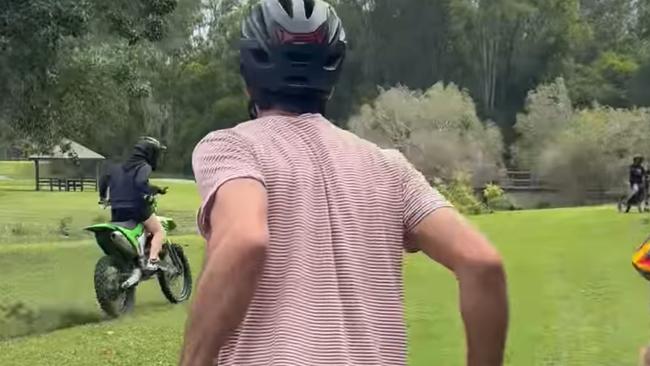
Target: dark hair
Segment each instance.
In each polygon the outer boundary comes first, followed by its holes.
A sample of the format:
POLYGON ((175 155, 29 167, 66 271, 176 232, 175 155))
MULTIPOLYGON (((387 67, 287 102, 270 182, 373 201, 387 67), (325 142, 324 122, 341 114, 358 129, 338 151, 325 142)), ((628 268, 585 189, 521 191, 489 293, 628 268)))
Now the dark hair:
POLYGON ((286 112, 298 114, 311 113, 317 113, 324 114, 326 106, 327 100, 318 94, 312 93, 305 93, 301 95, 293 95, 263 91, 257 91, 254 99, 255 105, 261 110, 279 109, 286 112))

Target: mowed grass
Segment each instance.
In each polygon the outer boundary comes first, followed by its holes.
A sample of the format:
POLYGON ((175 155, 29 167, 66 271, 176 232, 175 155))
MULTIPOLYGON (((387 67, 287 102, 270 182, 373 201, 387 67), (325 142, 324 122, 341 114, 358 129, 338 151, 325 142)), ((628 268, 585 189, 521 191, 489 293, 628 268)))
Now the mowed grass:
MULTIPOLYGON (((638 214, 620 215, 611 207, 598 207, 494 214, 472 218, 501 251, 505 259, 510 283, 511 327, 506 365, 520 366, 537 365, 635 365, 639 347, 650 340, 649 292, 647 283, 630 267, 631 252, 650 231, 649 216, 638 214)), ((166 303, 154 280, 139 286, 135 314, 116 321, 106 321, 95 304, 92 283, 93 266, 101 254, 89 237, 72 240, 41 240, 20 244, 0 243, 0 304, 12 310, 0 323, 0 365, 175 365, 180 347, 188 304, 172 306, 166 303)), ((406 296, 406 315, 409 332, 409 364, 421 366, 438 365, 446 366, 464 365, 463 327, 458 311, 456 281, 448 272, 420 255, 407 256, 405 270, 406 296)), ((16 192, 8 191, 0 200, 1 221, 16 215, 38 222, 56 219, 63 211, 82 222, 97 214, 93 194, 16 192)), ((170 194, 161 200, 161 208, 187 215, 193 214, 199 204, 192 184, 172 184, 170 194)), ((198 237, 191 235, 174 238, 185 245, 196 279, 202 262, 202 242, 198 237)))
MULTIPOLYGON (((66 192, 34 191, 32 185, 26 185, 18 181, 0 181, 0 243, 60 241, 66 239, 78 239, 89 237, 81 230, 86 226, 100 222, 104 222, 110 218, 110 210, 101 208, 98 204, 98 193, 93 191, 89 192, 66 192)), ((159 197, 160 214, 173 217, 177 221, 180 231, 186 233, 194 233, 194 223, 199 201, 195 185, 188 181, 184 183, 162 180, 153 181, 162 186, 172 185, 169 195, 159 197)))

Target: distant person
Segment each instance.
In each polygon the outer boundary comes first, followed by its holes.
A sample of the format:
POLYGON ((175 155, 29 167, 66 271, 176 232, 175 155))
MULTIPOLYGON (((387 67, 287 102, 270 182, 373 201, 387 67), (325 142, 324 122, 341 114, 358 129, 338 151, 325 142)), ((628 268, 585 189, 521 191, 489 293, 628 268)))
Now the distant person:
POLYGON ((645 201, 644 208, 642 209, 646 212, 650 212, 650 171, 648 171, 648 165, 647 162, 644 166, 645 174, 643 177, 643 197, 645 201))
POLYGON ((467 364, 471 366, 502 366, 508 319, 506 281, 501 258, 491 244, 458 214, 452 207, 398 151, 388 152, 336 126, 321 116, 339 75, 346 51, 345 31, 334 9, 322 0, 263 0, 252 8, 252 12, 243 22, 240 49, 242 74, 254 105, 249 111, 258 118, 234 128, 212 132, 198 144, 193 154, 193 167, 202 202, 198 217, 199 229, 207 241, 204 267, 189 317, 180 364, 187 366, 281 365, 317 366, 375 365, 398 366, 407 364, 407 338, 404 317, 402 266, 404 250, 421 251, 454 272, 459 282, 461 306, 468 342, 467 364))
POLYGON ((166 149, 159 141, 151 137, 145 137, 140 139, 134 147, 132 154, 125 163, 111 166, 99 182, 99 188, 100 202, 107 202, 108 195, 110 195, 112 222, 122 222, 133 221, 144 224, 146 231, 152 235, 150 252, 145 271, 156 271, 159 267, 159 256, 165 237, 165 233, 159 219, 154 213, 150 203, 145 199, 150 195, 166 193, 167 189, 158 187, 149 182, 150 175, 157 167, 161 153, 166 149))
POLYGON ((629 178, 630 192, 626 200, 626 213, 630 211, 632 205, 642 201, 645 199, 646 177, 647 173, 643 164, 645 159, 641 156, 635 156, 633 159, 633 164, 629 168, 629 178))

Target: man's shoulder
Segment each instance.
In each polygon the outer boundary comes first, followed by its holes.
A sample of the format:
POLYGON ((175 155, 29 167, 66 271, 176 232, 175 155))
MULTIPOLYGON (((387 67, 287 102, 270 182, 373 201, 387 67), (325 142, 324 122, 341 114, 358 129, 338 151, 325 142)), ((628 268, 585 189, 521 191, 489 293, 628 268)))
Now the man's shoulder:
POLYGON ((207 145, 218 145, 239 144, 246 139, 246 134, 244 130, 239 125, 234 127, 230 128, 215 130, 210 132, 206 135, 199 141, 195 147, 194 151, 195 153, 198 149, 207 145))
POLYGON ((199 145, 208 142, 213 142, 225 139, 246 139, 250 136, 260 132, 263 127, 259 119, 254 120, 250 120, 240 123, 233 127, 215 130, 210 132, 199 141, 199 145))

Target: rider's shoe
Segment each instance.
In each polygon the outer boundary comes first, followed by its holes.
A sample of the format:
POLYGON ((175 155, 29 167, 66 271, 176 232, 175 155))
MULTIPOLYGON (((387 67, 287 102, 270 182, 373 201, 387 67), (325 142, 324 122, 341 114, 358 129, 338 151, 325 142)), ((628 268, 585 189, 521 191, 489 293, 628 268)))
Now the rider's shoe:
POLYGON ((159 262, 161 261, 158 259, 154 259, 150 258, 147 262, 144 268, 145 270, 150 272, 154 272, 160 269, 159 262))

